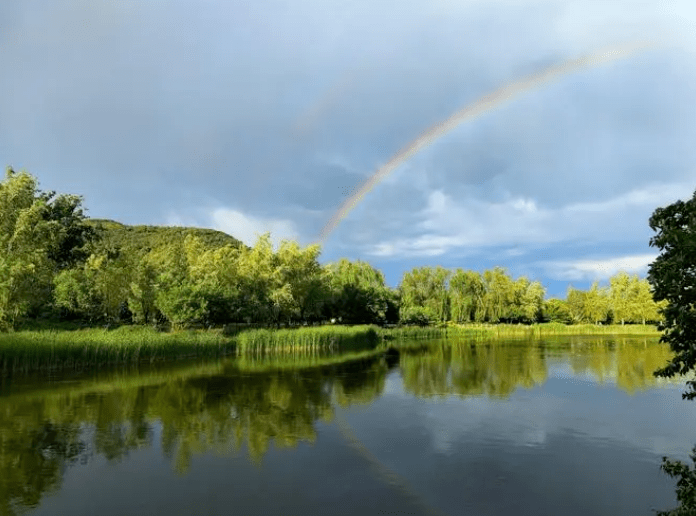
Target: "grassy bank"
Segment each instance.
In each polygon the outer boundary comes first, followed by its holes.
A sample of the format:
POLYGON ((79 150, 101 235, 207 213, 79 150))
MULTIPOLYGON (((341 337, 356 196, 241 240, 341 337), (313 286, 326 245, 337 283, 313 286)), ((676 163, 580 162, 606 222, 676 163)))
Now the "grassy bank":
POLYGON ((4 374, 56 368, 77 368, 138 362, 142 360, 150 361, 188 357, 212 357, 231 353, 234 343, 220 331, 193 330, 167 333, 148 327, 124 326, 113 330, 95 328, 69 331, 42 330, 38 331, 25 331, 0 334, 0 372, 4 374))
POLYGON ((544 323, 529 325, 501 324, 476 324, 450 325, 439 327, 404 327, 389 329, 380 329, 380 335, 387 340, 446 338, 450 337, 491 339, 502 337, 538 337, 558 335, 643 335, 658 336, 662 333, 653 325, 598 325, 590 324, 568 325, 556 323, 544 323))
POLYGON ((530 338, 558 335, 645 335, 656 336, 660 334, 654 326, 646 325, 609 326, 548 324, 527 325, 498 325, 471 324, 440 327, 403 327, 390 329, 373 326, 338 326, 332 325, 291 329, 259 329, 243 331, 233 336, 227 335, 221 330, 193 330, 173 332, 161 332, 149 327, 125 326, 110 330, 99 328, 72 330, 27 330, 9 333, 0 333, 0 374, 51 369, 75 369, 189 357, 215 357, 236 353, 239 357, 258 356, 285 356, 304 357, 312 361, 326 355, 375 349, 382 342, 403 342, 421 339, 461 338, 479 340, 513 337, 526 337, 530 338))

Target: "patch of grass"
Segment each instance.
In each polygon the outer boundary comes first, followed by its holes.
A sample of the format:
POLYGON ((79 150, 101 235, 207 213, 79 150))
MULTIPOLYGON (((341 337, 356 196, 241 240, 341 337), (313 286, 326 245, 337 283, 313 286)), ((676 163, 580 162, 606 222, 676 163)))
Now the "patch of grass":
POLYGON ((236 337, 237 355, 280 353, 311 355, 321 351, 339 351, 369 349, 374 348, 379 342, 377 327, 364 325, 362 326, 333 326, 305 327, 294 329, 257 329, 240 332, 236 337))
POLYGON ((653 325, 606 325, 584 324, 567 325, 560 323, 541 323, 543 324, 521 325, 504 324, 494 325, 488 325, 493 335, 501 337, 522 335, 527 336, 572 335, 659 335, 662 333, 653 325))
POLYGON ((208 331, 194 330, 166 333, 158 331, 150 327, 134 326, 123 326, 113 330, 92 328, 72 331, 49 330, 13 332, 0 334, 0 372, 4 374, 59 368, 78 368, 138 362, 144 360, 150 361, 188 357, 211 357, 229 354, 234 348, 233 341, 218 331, 208 331))

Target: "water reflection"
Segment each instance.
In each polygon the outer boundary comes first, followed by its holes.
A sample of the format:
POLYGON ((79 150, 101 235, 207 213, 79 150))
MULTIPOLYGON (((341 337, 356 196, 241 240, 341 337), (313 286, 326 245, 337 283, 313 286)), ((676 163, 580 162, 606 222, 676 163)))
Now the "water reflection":
POLYGON ((124 461, 132 451, 152 446, 156 438, 175 471, 186 474, 194 455, 208 452, 244 454, 259 467, 270 446, 292 448, 300 442, 313 443, 317 438, 317 421, 332 422, 335 408, 371 403, 383 393, 388 371, 398 365, 406 392, 423 398, 447 395, 507 397, 517 389, 543 384, 549 375, 549 366, 554 360, 566 361, 574 374, 590 374, 600 381, 613 381, 626 392, 655 387, 658 382, 651 373, 671 357, 668 348, 652 339, 565 338, 557 340, 472 345, 466 342, 434 342, 432 346, 395 353, 364 355, 342 363, 334 357, 311 365, 226 361, 94 375, 46 384, 45 380, 5 379, 0 400, 0 514, 14 514, 23 508, 36 506, 46 494, 59 490, 67 467, 88 463, 98 456, 110 461, 124 461))
POLYGON ((451 395, 467 395, 506 398, 519 388, 529 388, 544 384, 547 379, 550 361, 568 362, 572 373, 578 376, 588 374, 600 383, 613 382, 621 389, 630 394, 660 385, 685 383, 683 378, 662 379, 653 377, 652 372, 665 365, 672 355, 668 346, 657 343, 657 338, 630 338, 565 337, 532 341, 478 343, 441 341, 425 350, 405 351, 401 353, 400 366, 406 391, 418 397, 427 397, 451 395))

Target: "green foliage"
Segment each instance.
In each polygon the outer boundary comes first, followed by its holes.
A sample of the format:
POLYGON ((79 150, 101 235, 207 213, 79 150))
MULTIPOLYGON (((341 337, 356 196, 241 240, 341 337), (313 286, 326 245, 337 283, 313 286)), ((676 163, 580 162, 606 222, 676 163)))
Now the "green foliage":
POLYGON ((449 318, 449 295, 447 289, 447 281, 451 272, 439 266, 437 267, 420 267, 404 273, 399 289, 401 293, 401 314, 408 313, 415 308, 425 309, 428 314, 432 315, 434 322, 446 322, 449 318))
MULTIPOLYGON (((653 289, 654 298, 664 303, 661 310, 664 318, 661 327, 664 331, 661 341, 669 344, 674 356, 666 366, 653 372, 656 376, 667 377, 693 372, 696 367, 696 191, 688 202, 678 201, 664 208, 657 208, 649 220, 650 228, 657 233, 650 239, 650 245, 659 249, 661 253, 649 267, 648 278, 653 289)), ((696 470, 678 461, 672 461, 663 456, 662 470, 672 477, 679 477, 677 488, 678 507, 671 511, 657 513, 662 516, 675 516, 696 513, 696 470)), ((684 399, 696 399, 696 380, 689 380, 687 384, 687 391, 682 394, 684 399)), ((696 447, 690 459, 696 464, 696 447)))
POLYGON ((571 313, 567 302, 560 299, 552 298, 545 301, 543 310, 544 318, 550 322, 554 323, 571 324, 573 321, 571 313))
POLYGON ((342 259, 335 263, 329 264, 326 268, 326 281, 328 285, 328 292, 325 311, 328 317, 336 319, 349 324, 380 324, 386 321, 390 303, 395 307, 396 303, 395 297, 386 286, 382 273, 365 262, 359 261, 351 262, 346 259, 342 259))
POLYGON ((47 249, 48 258, 53 262, 58 270, 62 270, 82 264, 89 256, 88 248, 94 244, 97 238, 97 232, 94 226, 88 222, 82 206, 83 200, 81 196, 66 194, 57 195, 54 191, 41 193, 39 197, 45 205, 43 217, 50 227, 50 239, 47 249))
MULTIPOLYGON (((664 330, 663 341, 669 344, 675 355, 674 359, 665 367, 655 373, 660 376, 668 377, 693 371, 696 367, 696 192, 688 202, 678 201, 664 208, 657 208, 649 220, 651 229, 657 233, 650 241, 650 245, 659 249, 661 253, 650 266, 648 278, 653 288, 655 299, 668 302, 663 310, 664 322, 662 326, 664 330)), ((696 398, 696 380, 687 383, 689 390, 683 394, 686 399, 696 398)))
POLYGON ((405 325, 428 326, 436 322, 437 322, 437 316, 434 312, 431 307, 415 306, 402 306, 400 313, 400 323, 405 325))
MULTIPOLYGON (((657 511, 657 516, 690 516, 696 513, 696 467, 693 467, 680 461, 673 461, 663 456, 663 462, 660 468, 672 478, 679 478, 677 485, 677 499, 680 505, 676 508, 668 511, 657 511)), ((690 457, 695 466, 696 466, 696 447, 693 447, 690 457)))
MULTIPOLYGON (((591 286, 590 290, 585 293, 583 300, 582 313, 582 317, 585 322, 590 322, 597 324, 607 321, 611 308, 610 292, 605 288, 600 288, 595 281, 591 286)), ((648 301, 652 301, 651 297, 648 301)))
POLYGON ((360 326, 326 326, 276 330, 260 329, 245 331, 238 334, 236 338, 238 355, 251 354, 286 353, 286 352, 295 353, 299 351, 314 351, 324 349, 337 350, 354 349, 369 349, 374 348, 378 341, 378 335, 375 327, 364 325, 360 326))
POLYGON ((482 277, 479 273, 472 271, 465 271, 461 269, 456 269, 449 281, 450 311, 450 320, 456 323, 477 322, 483 321, 485 314, 484 302, 485 288, 482 277))
POLYGON ((93 252, 104 253, 118 249, 130 254, 144 255, 150 251, 169 247, 173 245, 183 245, 187 236, 193 236, 197 238, 205 249, 216 249, 230 245, 235 248, 245 247, 240 241, 220 231, 210 229, 183 227, 157 226, 138 225, 132 226, 109 220, 101 219, 87 219, 86 223, 92 226, 100 236, 99 240, 95 242, 93 252))
POLYGON ((52 266, 47 254, 51 239, 50 227, 43 217, 47 209, 45 200, 41 199, 37 187, 37 180, 26 172, 17 173, 8 167, 5 178, 0 184, 0 330, 12 328, 17 320, 27 313, 31 306, 40 304, 50 289, 52 266))
POLYGON ((174 329, 179 329, 203 322, 206 314, 207 306, 207 301, 204 293, 198 286, 187 283, 170 285, 166 288, 159 290, 156 295, 156 306, 172 325, 174 329))
POLYGON ((165 333, 157 331, 149 327, 131 327, 125 326, 114 330, 98 329, 89 329, 74 331, 28 331, 0 334, 0 374, 5 375, 12 372, 41 370, 59 368, 73 368, 98 367, 110 364, 137 363, 142 360, 156 360, 189 356, 218 356, 230 353, 233 347, 231 340, 218 332, 193 331, 165 333))

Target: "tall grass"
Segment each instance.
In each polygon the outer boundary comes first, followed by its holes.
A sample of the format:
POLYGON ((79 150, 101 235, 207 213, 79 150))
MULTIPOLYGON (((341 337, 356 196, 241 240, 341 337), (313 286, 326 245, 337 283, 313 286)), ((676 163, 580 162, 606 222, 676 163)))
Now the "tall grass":
POLYGON ((541 323, 543 324, 521 325, 504 324, 492 325, 467 325, 463 327, 481 327, 488 328, 492 335, 497 337, 518 336, 531 336, 535 337, 557 335, 659 335, 662 333, 653 325, 606 325, 584 324, 567 325, 560 323, 541 323))
POLYGON ((365 326, 335 326, 305 327, 294 329, 257 329, 240 332, 236 337, 237 355, 279 353, 312 355, 320 352, 368 349, 374 348, 379 340, 376 327, 364 325, 365 326))
POLYGON ((488 327, 480 327, 458 326, 450 325, 452 326, 434 327, 426 327, 406 326, 389 329, 381 328, 379 331, 380 337, 384 340, 402 340, 425 339, 439 339, 449 337, 468 337, 472 338, 481 337, 490 337, 492 334, 488 327))
POLYGON ((160 332, 150 327, 123 326, 114 330, 98 329, 88 329, 73 331, 56 331, 50 330, 17 332, 0 334, 0 372, 4 374, 56 368, 77 368, 138 362, 144 360, 154 361, 173 358, 192 357, 212 357, 230 353, 233 348, 233 341, 220 332, 195 330, 167 333, 160 332))
POLYGON ((569 325, 548 323, 532 325, 501 325, 483 324, 451 325, 440 327, 403 327, 388 329, 371 326, 337 326, 305 327, 293 329, 262 329, 244 330, 233 336, 221 330, 192 330, 173 332, 160 332, 150 327, 126 326, 111 330, 97 328, 74 330, 32 330, 0 334, 0 374, 5 375, 14 372, 63 368, 74 369, 188 357, 216 357, 236 352, 238 356, 279 354, 301 358, 314 359, 331 354, 374 349, 382 342, 425 339, 462 338, 474 340, 520 337, 531 338, 558 335, 661 335, 654 326, 646 325, 606 326, 588 325, 569 325))

